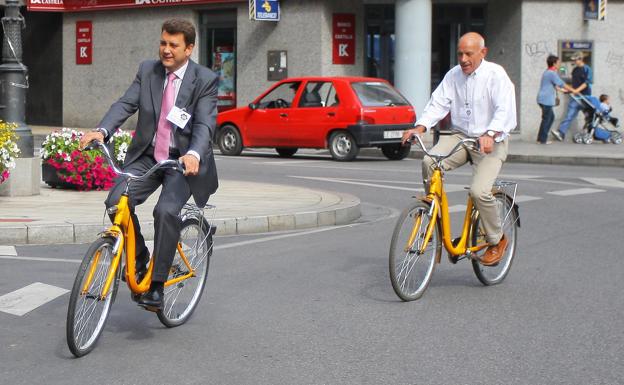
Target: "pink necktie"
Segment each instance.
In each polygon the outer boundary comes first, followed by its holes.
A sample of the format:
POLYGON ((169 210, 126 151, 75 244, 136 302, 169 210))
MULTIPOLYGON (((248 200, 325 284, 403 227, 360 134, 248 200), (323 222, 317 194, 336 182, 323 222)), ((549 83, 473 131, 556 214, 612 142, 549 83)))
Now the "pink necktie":
POLYGON ((164 91, 162 101, 155 142, 154 157, 157 162, 168 159, 169 157, 169 150, 171 130, 171 123, 166 118, 173 106, 175 101, 175 92, 174 79, 176 79, 175 73, 171 72, 168 75, 167 84, 164 91))

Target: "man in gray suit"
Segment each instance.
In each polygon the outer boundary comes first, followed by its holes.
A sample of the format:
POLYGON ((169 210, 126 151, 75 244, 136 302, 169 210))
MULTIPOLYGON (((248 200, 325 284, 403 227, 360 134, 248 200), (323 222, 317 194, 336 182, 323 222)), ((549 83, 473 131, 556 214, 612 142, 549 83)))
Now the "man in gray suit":
MULTIPOLYGON (((184 164, 186 171, 184 175, 172 169, 160 170, 147 180, 132 183, 129 195, 133 221, 136 231, 137 274, 145 274, 149 260, 149 252, 142 237, 138 220, 134 212, 134 207, 144 202, 161 185, 162 191, 154 211, 155 242, 154 247, 154 266, 151 289, 139 298, 139 304, 151 310, 162 308, 163 296, 163 284, 166 280, 174 257, 182 223, 177 214, 192 195, 197 205, 203 207, 218 187, 217 173, 212 148, 212 140, 215 134, 218 77, 210 70, 190 60, 196 34, 193 24, 186 20, 172 19, 162 24, 159 55, 160 60, 149 60, 141 63, 135 79, 123 96, 112 105, 99 124, 97 129, 84 135, 81 140, 81 148, 93 140, 108 141, 116 130, 131 116, 138 111, 138 120, 135 135, 128 149, 123 167, 124 171, 140 176, 159 161, 166 159, 178 159, 184 164), (180 123, 175 114, 190 116, 186 124, 180 123)), ((105 204, 109 207, 116 204, 125 187, 125 182, 120 178, 109 194, 105 204)))

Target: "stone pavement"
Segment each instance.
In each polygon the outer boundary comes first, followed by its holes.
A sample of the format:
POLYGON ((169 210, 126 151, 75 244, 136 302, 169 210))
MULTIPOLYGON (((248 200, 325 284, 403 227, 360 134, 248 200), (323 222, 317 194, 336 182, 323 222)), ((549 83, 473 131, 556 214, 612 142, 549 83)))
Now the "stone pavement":
MULTIPOLYGON (((253 233, 310 228, 319 226, 347 224, 360 217, 360 202, 358 198, 350 195, 290 186, 225 180, 221 180, 219 190, 211 198, 209 203, 216 206, 213 219, 217 227, 217 234, 224 235, 253 233)), ((103 191, 82 192, 41 187, 41 195, 28 197, 0 197, 0 245, 74 243, 91 242, 109 223, 108 219, 104 217, 104 202, 107 192, 103 191)), ((145 238, 153 239, 153 225, 152 210, 160 193, 156 192, 146 202, 138 207, 137 211, 145 238)), ((213 217, 207 209, 204 215, 213 217)))

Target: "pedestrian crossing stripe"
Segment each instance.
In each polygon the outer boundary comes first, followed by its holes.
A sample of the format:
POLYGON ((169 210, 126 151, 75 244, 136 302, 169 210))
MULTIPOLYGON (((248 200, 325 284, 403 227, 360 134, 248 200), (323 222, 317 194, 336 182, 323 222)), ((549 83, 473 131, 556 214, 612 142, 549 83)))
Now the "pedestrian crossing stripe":
POLYGON ((17 252, 14 246, 0 246, 0 256, 17 256, 17 252))
POLYGON ((576 189, 572 189, 556 191, 548 192, 548 194, 560 196, 570 196, 588 194, 596 193, 601 192, 605 192, 605 190, 596 189, 590 188, 580 188, 576 189))
POLYGON ((590 183, 598 186, 611 187, 615 187, 624 188, 624 182, 614 178, 580 178, 580 179, 590 183))
POLYGON ((38 282, 32 284, 4 295, 0 297, 0 311, 17 316, 22 316, 70 291, 62 288, 38 282))

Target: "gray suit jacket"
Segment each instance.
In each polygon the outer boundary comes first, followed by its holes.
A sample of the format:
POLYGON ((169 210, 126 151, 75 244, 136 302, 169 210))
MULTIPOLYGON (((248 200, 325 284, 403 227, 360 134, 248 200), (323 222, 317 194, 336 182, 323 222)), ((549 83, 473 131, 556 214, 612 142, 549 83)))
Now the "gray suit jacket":
MULTIPOLYGON (((200 208, 205 205, 210 195, 214 193, 219 185, 212 147, 216 126, 218 77, 209 69, 190 60, 174 105, 183 108, 193 117, 183 130, 175 126, 174 141, 182 156, 190 150, 195 150, 201 157, 198 175, 186 177, 195 201, 200 208)), ((137 160, 150 146, 155 134, 160 113, 165 77, 165 69, 159 60, 149 60, 141 63, 135 79, 123 96, 111 106, 98 126, 107 129, 110 134, 106 139, 108 141, 114 132, 131 116, 138 110, 138 121, 135 134, 129 147, 124 163, 124 168, 137 160)))

